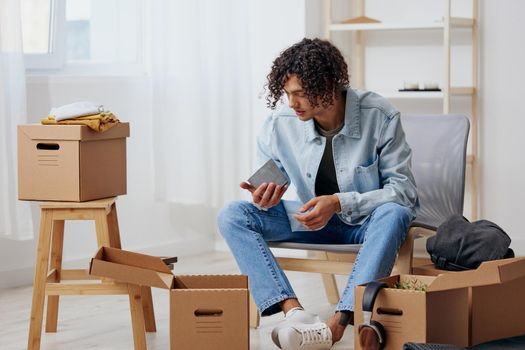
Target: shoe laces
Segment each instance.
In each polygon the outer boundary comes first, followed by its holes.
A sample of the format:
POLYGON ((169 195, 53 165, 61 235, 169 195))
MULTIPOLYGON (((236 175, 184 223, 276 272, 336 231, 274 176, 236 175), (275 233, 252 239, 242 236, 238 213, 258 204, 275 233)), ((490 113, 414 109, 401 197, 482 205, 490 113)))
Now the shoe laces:
POLYGON ((301 346, 319 344, 324 344, 331 345, 331 336, 328 328, 325 324, 323 327, 315 327, 299 329, 297 330, 301 333, 302 339, 301 346))

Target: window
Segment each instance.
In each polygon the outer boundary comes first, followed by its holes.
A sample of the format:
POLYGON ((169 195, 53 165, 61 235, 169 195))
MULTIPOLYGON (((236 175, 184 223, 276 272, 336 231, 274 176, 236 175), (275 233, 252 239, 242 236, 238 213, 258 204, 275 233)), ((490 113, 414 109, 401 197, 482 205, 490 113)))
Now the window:
POLYGON ((23 42, 23 49, 25 53, 34 54, 45 54, 49 53, 49 49, 50 35, 49 35, 51 8, 51 1, 33 1, 23 0, 21 4, 22 17, 24 18, 22 25, 23 36, 25 39, 23 42))
POLYGON ((127 66, 142 64, 142 12, 143 0, 27 0, 23 0, 23 25, 24 51, 28 60, 27 68, 61 68, 66 71, 81 67, 83 71, 93 71, 108 70, 114 72, 115 68, 120 69, 127 66))
POLYGON ((62 66, 63 62, 61 32, 59 29, 61 20, 64 12, 64 4, 62 0, 43 0, 39 1, 29 0, 22 0, 21 4, 23 47, 26 58, 26 68, 34 68, 38 69, 47 68, 58 68, 62 66))

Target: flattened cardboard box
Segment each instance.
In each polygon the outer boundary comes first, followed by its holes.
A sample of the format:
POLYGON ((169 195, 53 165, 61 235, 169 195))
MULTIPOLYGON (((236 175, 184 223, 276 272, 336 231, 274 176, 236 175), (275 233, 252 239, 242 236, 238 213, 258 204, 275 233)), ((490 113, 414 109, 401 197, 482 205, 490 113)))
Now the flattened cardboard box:
POLYGON ((125 194, 127 190, 126 171, 126 139, 129 135, 129 123, 119 123, 107 131, 99 133, 81 125, 43 125, 37 124, 19 125, 17 130, 18 146, 18 195, 21 200, 63 201, 72 201, 79 202, 104 198, 125 194))
MULTIPOLYGON (((411 342, 452 344, 465 347, 496 339, 525 334, 525 304, 523 300, 525 289, 525 257, 484 262, 478 269, 435 276, 401 275, 392 276, 379 280, 386 282, 390 287, 396 282, 410 281, 416 279, 428 285, 427 292, 391 288, 383 289, 378 293, 374 306, 372 319, 381 322, 386 331, 386 343, 385 350, 402 349, 404 343, 411 342)), ((355 349, 359 350, 358 325, 363 322, 362 301, 365 284, 355 288, 355 349)))
POLYGON ((106 277, 133 284, 169 289, 170 297, 170 349, 191 349, 244 350, 249 348, 248 297, 248 281, 246 276, 238 275, 181 275, 174 276, 170 270, 160 258, 102 246, 91 261, 90 266, 90 274, 102 277, 106 277))

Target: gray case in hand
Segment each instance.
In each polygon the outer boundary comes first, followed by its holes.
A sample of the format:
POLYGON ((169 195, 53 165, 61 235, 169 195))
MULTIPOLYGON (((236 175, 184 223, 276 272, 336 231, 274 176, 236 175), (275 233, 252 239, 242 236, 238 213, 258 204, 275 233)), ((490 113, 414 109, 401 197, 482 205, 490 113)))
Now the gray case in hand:
POLYGON ((277 186, 278 185, 283 186, 288 183, 287 177, 285 175, 277 165, 271 158, 247 180, 248 182, 256 188, 258 188, 261 184, 266 182, 268 184, 272 182, 277 186))

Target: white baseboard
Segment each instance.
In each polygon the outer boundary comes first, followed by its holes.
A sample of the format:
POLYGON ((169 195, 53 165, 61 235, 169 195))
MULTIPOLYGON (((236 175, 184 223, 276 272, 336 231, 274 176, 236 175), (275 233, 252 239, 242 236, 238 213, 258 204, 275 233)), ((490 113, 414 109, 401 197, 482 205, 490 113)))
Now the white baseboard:
MULTIPOLYGON (((152 255, 167 256, 186 256, 200 254, 214 251, 214 241, 209 237, 199 237, 194 239, 181 241, 180 240, 170 241, 144 247, 126 247, 127 250, 140 252, 152 255)), ((34 274, 34 266, 12 270, 0 271, 0 289, 31 285, 33 284, 34 274)), ((91 256, 87 256, 80 258, 63 262, 64 269, 73 267, 78 268, 84 266, 88 267, 91 256)))

